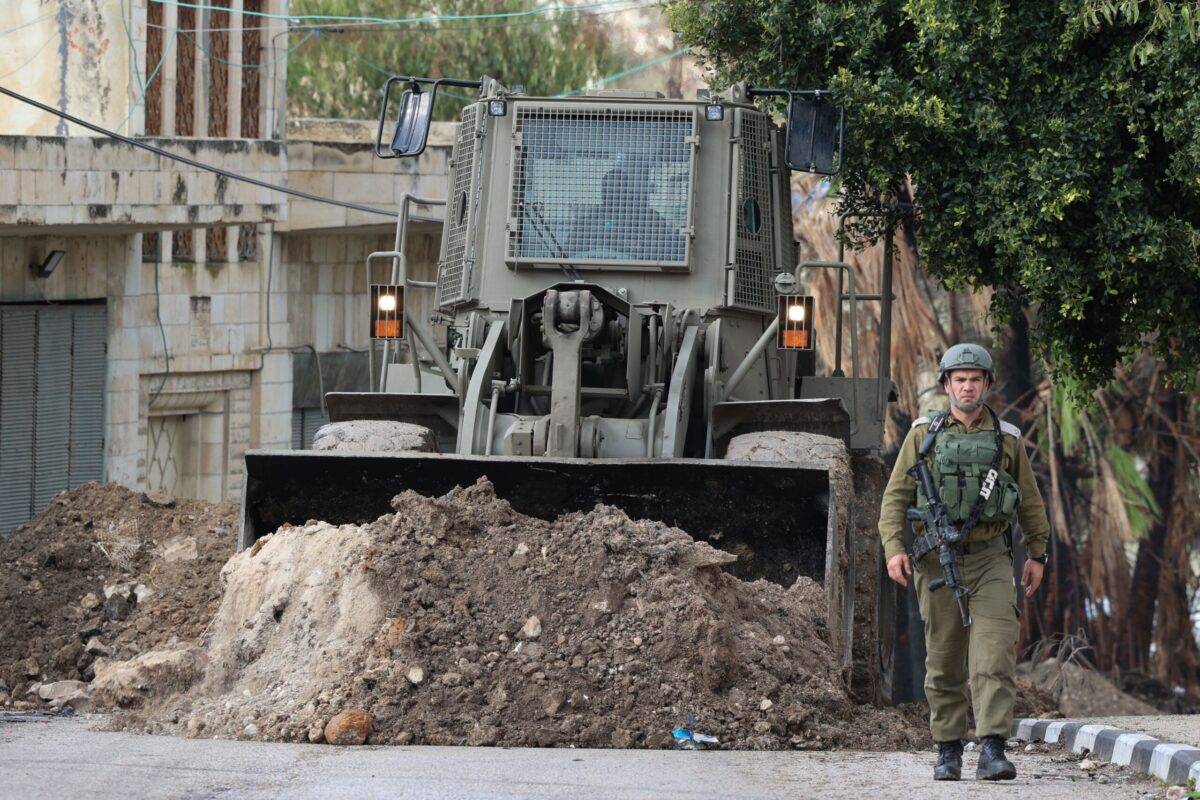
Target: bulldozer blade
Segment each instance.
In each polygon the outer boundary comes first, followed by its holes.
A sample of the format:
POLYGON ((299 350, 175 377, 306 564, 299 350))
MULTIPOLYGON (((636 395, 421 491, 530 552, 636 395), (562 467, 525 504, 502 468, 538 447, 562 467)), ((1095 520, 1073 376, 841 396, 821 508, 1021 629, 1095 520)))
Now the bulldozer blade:
POLYGON ((391 511, 390 500, 405 489, 437 497, 458 486, 469 486, 485 475, 498 495, 523 514, 551 520, 567 512, 591 510, 598 502, 622 508, 632 519, 657 520, 740 556, 727 570, 743 579, 765 578, 787 586, 801 573, 825 584, 828 570, 835 568, 837 541, 827 523, 829 480, 827 471, 782 464, 690 459, 565 459, 413 453, 360 454, 331 451, 251 451, 247 453, 239 550, 286 524, 301 525, 312 519, 336 524, 369 522, 391 511))

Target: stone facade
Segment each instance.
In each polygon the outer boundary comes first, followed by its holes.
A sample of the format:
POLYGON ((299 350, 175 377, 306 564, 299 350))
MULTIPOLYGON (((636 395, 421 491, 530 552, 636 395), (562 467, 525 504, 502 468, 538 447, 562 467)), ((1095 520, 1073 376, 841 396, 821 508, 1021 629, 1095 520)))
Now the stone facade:
MULTIPOLYGON (((362 353, 368 346, 366 255, 394 248, 395 224, 385 216, 305 200, 225 178, 110 140, 60 128, 50 115, 35 119, 23 111, 0 121, 0 310, 39 304, 103 303, 107 313, 104 414, 104 478, 138 489, 155 488, 213 500, 239 497, 246 449, 291 447, 294 413, 293 359, 300 353, 362 353), (66 254, 49 277, 38 277, 34 268, 53 250, 66 254)), ((125 132, 173 152, 241 174, 342 200, 394 210, 404 193, 444 197, 452 127, 436 125, 426 152, 419 160, 379 160, 370 153, 376 125, 366 122, 281 120, 283 63, 272 64, 257 111, 229 99, 230 130, 240 130, 235 115, 258 113, 261 137, 172 137, 169 122, 177 64, 163 72, 162 135, 144 138, 147 100, 128 68, 99 58, 91 67, 110 93, 101 110, 69 76, 65 110, 110 126, 127 119, 125 132)), ((434 275, 440 232, 440 208, 414 208, 407 249, 410 275, 428 280, 434 275)), ((83 5, 108 33, 121 32, 120 9, 128 13, 138 64, 146 68, 147 5, 145 0, 87 0, 83 5)), ((42 64, 40 76, 15 88, 42 100, 57 87, 42 64)), ((19 10, 0 9, 0 30, 26 22, 19 10)), ((162 29, 167 36, 179 7, 163 4, 162 29)), ((212 111, 213 98, 188 97, 198 110, 212 111)), ((0 393, 26 390, 0 374, 0 393)), ((262 8, 284 13, 286 2, 263 0, 262 8)), ((231 56, 240 45, 240 31, 229 34, 231 56)), ((385 280, 388 263, 378 262, 374 279, 385 280)), ((229 25, 247 24, 234 12, 229 25)), ((80 69, 69 54, 71 77, 80 69)))

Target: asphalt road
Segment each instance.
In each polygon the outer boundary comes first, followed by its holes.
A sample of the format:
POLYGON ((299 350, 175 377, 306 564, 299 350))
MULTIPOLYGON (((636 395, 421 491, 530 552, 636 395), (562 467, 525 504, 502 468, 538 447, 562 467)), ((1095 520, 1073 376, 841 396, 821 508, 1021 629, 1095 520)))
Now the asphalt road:
MULTIPOLYGON (((79 719, 0 714, 0 798, 118 797, 127 800, 146 798, 443 798, 447 800, 530 798, 558 798, 619 800, 673 798, 816 800, 827 798, 968 798, 1046 800, 1132 798, 1163 794, 1150 781, 1108 768, 1105 784, 1087 777, 1074 762, 1054 761, 1049 754, 1014 754, 1020 775, 1016 781, 994 784, 964 781, 955 785, 930 781, 932 753, 779 753, 417 747, 338 747, 210 740, 192 740, 95 731, 79 719)), ((974 754, 968 754, 968 774, 973 774, 974 754)))

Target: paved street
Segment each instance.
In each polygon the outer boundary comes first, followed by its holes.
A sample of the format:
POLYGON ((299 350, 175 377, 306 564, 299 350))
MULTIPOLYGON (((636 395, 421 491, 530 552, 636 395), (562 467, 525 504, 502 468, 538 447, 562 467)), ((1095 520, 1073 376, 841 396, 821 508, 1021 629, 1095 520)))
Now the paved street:
MULTIPOLYGON (((659 798, 819 799, 824 798, 986 798, 990 800, 1043 800, 1139 798, 1147 791, 1162 792, 1145 779, 1109 771, 1105 785, 1085 777, 1076 764, 1052 761, 1049 755, 1014 754, 1021 778, 1005 784, 936 784, 929 780, 931 753, 777 753, 402 747, 340 747, 181 739, 92 731, 84 720, 0 713, 0 795, 7 798, 118 797, 133 800, 144 798, 442 798, 449 800, 527 798, 558 798, 624 800, 659 798)), ((973 774, 974 754, 968 754, 968 771, 973 774)))

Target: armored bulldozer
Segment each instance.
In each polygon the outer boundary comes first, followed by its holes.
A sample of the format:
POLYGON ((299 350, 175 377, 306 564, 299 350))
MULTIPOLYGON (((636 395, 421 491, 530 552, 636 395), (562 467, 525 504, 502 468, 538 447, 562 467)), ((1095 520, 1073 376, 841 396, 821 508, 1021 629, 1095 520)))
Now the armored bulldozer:
POLYGON ((573 97, 536 97, 488 78, 474 81, 395 76, 386 84, 375 148, 380 158, 413 158, 424 150, 437 91, 448 86, 479 92, 463 109, 454 142, 447 198, 404 197, 392 249, 368 257, 372 392, 327 394, 331 422, 371 421, 418 426, 437 447, 385 452, 358 444, 353 451, 252 451, 246 455, 242 548, 285 523, 367 521, 389 511, 389 499, 406 488, 434 496, 485 476, 518 511, 545 518, 606 503, 680 528, 740 556, 729 569, 740 576, 789 584, 802 574, 823 583, 829 602, 829 628, 849 666, 859 557, 853 539, 855 455, 879 451, 887 403, 895 397, 885 361, 876 375, 859 375, 855 310, 861 302, 882 302, 880 339, 887 353, 891 300, 889 258, 880 295, 860 296, 844 262, 798 262, 792 230, 791 171, 834 174, 841 165, 843 114, 824 91, 734 87, 687 101, 638 92, 596 91, 573 97), (445 207, 436 276, 410 274, 404 252, 411 207, 445 207), (837 273, 834 320, 818 322, 807 286, 815 269, 837 273), (836 329, 831 374, 818 375, 815 340, 818 323, 836 329), (786 100, 786 123, 776 124, 770 106, 786 100), (850 376, 843 371, 843 330, 848 328, 850 376), (392 136, 383 137, 393 107, 397 108, 392 136))

